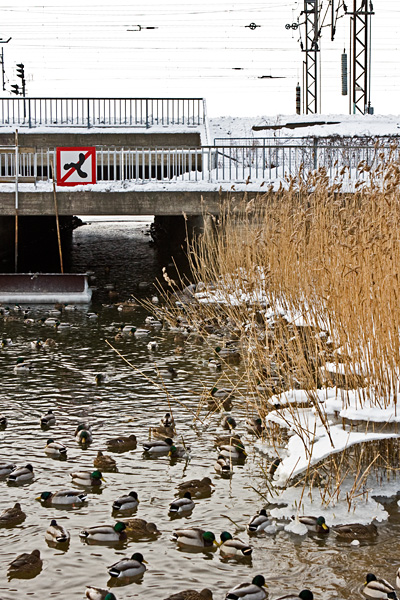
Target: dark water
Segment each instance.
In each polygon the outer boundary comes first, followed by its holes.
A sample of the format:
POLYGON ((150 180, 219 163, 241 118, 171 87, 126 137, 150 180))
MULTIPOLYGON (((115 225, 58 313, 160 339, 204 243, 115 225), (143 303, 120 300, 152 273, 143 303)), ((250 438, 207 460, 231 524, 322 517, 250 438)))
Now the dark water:
MULTIPOLYGON (((113 281, 122 301, 136 291, 140 282, 152 283, 161 273, 163 261, 149 244, 145 222, 94 223, 75 231, 70 266, 74 272, 93 270, 98 288, 91 309, 99 312, 99 320, 93 321, 86 316, 88 306, 63 314, 59 320, 70 323, 70 328, 62 331, 37 323, 27 326, 20 312, 10 311, 12 319, 0 320, 1 338, 12 338, 12 344, 0 350, 1 387, 0 410, 10 420, 6 430, 1 433, 1 461, 11 460, 21 466, 29 462, 34 466, 35 478, 30 484, 12 486, 0 479, 0 511, 19 501, 28 517, 23 524, 10 529, 0 528, 0 595, 3 600, 19 598, 83 598, 86 584, 107 588, 107 567, 123 556, 141 551, 149 567, 141 580, 113 589, 118 599, 142 597, 159 600, 183 589, 211 587, 217 600, 238 583, 251 580, 258 573, 265 575, 271 599, 309 586, 319 600, 361 598, 360 587, 368 570, 393 581, 400 559, 397 539, 400 529, 397 505, 392 505, 390 522, 380 525, 377 541, 354 547, 331 536, 321 539, 316 536, 294 537, 283 531, 273 535, 262 534, 249 540, 254 549, 251 560, 224 559, 219 551, 203 553, 180 550, 170 538, 173 529, 197 525, 214 532, 217 538, 223 529, 238 534, 245 541, 249 541, 244 525, 263 505, 265 460, 252 449, 253 437, 245 434, 246 407, 239 399, 235 400, 232 412, 239 422, 238 429, 244 436, 249 455, 244 465, 235 466, 232 479, 223 479, 216 475, 213 468, 217 453, 213 446, 214 433, 222 433, 219 413, 209 416, 205 407, 200 410, 199 419, 194 419, 202 393, 213 386, 220 376, 208 368, 207 361, 212 354, 212 345, 177 344, 174 331, 154 331, 146 338, 125 337, 121 342, 114 339, 120 325, 130 324, 142 327, 146 316, 144 309, 122 314, 116 307, 105 307, 110 301, 105 285, 113 281), (43 507, 35 498, 43 491, 54 491, 71 487, 69 473, 76 470, 92 470, 94 458, 109 437, 136 433, 139 442, 137 450, 114 455, 119 472, 105 474, 105 482, 100 493, 89 493, 87 505, 69 510, 43 507), (137 491, 140 501, 136 516, 156 523, 163 534, 156 541, 130 542, 118 547, 83 544, 78 537, 82 528, 102 523, 114 523, 110 504, 119 496, 132 490, 137 491), (177 424, 177 439, 192 447, 192 459, 173 461, 166 457, 150 459, 143 456, 141 444, 148 440, 149 429, 171 408, 177 424), (216 488, 211 497, 198 500, 191 516, 172 520, 168 515, 168 506, 174 497, 176 485, 186 479, 201 478, 207 475, 212 477, 216 488), (7 579, 7 566, 18 553, 40 549, 44 562, 42 572, 33 579, 7 579), (67 549, 49 547, 45 540, 45 531, 54 517, 71 532, 71 542, 67 549), (94 440, 89 449, 81 449, 74 439, 74 427, 82 418, 92 424, 94 440), (50 436, 68 446, 68 460, 62 462, 45 456, 43 449, 50 436), (13 367, 18 355, 32 362, 33 370, 28 375, 14 374, 13 367), (47 432, 40 428, 39 419, 49 408, 56 414, 57 424, 47 432), (53 349, 31 349, 30 341, 53 337, 58 345, 53 349), (182 371, 175 380, 161 379, 157 372, 170 365, 182 371), (157 339, 160 348, 154 354, 146 348, 149 339, 157 339), (95 385, 96 373, 104 373, 107 379, 103 385, 95 385), (131 364, 133 368, 106 344, 107 338, 131 364)), ((29 316, 35 320, 48 314, 49 307, 36 306, 29 316)))

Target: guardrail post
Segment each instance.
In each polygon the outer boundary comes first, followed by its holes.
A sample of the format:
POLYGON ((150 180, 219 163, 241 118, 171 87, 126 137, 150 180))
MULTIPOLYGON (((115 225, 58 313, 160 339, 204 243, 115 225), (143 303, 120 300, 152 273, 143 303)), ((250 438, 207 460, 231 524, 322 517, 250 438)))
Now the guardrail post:
POLYGON ((313 166, 314 170, 317 170, 318 166, 318 140, 315 136, 313 139, 313 166))
POLYGON ((31 102, 29 98, 27 99, 28 103, 28 125, 30 129, 32 127, 31 120, 31 102))
POLYGON ((87 99, 87 127, 90 128, 90 101, 91 100, 87 99))
POLYGON ((148 107, 148 101, 147 97, 145 102, 146 110, 146 128, 149 128, 149 122, 148 118, 149 120, 148 107))

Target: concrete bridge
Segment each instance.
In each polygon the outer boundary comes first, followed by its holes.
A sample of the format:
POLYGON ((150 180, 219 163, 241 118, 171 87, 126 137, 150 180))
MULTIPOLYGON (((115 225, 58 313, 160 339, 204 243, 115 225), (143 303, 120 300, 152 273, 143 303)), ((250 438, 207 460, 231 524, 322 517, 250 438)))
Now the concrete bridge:
POLYGON ((12 246, 14 237, 14 222, 16 214, 23 229, 24 219, 35 219, 35 228, 43 237, 54 220, 56 201, 58 214, 67 222, 74 215, 154 215, 173 228, 174 218, 184 213, 195 220, 205 210, 218 214, 222 194, 242 196, 244 191, 255 193, 264 191, 270 184, 277 187, 289 177, 295 177, 301 168, 304 177, 323 166, 330 180, 340 177, 347 191, 352 191, 356 182, 371 176, 364 168, 367 164, 372 171, 377 164, 389 158, 391 151, 389 147, 378 150, 359 141, 333 142, 329 143, 313 138, 293 139, 288 142, 280 138, 257 140, 221 140, 217 146, 210 138, 205 101, 200 98, 102 98, 18 98, 0 99, 0 235, 3 245, 12 246), (53 186, 54 171, 57 167, 57 148, 95 147, 96 161, 96 183, 71 187, 53 186))

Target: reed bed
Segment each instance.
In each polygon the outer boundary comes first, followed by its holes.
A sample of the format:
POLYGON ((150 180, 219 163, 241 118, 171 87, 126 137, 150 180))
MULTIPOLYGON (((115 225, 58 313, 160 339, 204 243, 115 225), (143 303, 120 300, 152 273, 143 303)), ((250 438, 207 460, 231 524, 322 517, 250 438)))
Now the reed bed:
MULTIPOLYGON (((187 288, 185 281, 173 281, 165 274, 168 289, 163 317, 173 324, 182 323, 194 334, 209 340, 213 333, 219 335, 219 344, 226 350, 218 356, 225 363, 224 376, 228 381, 231 366, 229 347, 237 348, 245 368, 248 393, 243 399, 249 412, 264 416, 277 409, 279 394, 290 389, 306 389, 308 406, 313 407, 329 436, 329 421, 315 393, 321 388, 335 386, 341 389, 342 407, 347 408, 350 389, 356 393, 357 407, 361 409, 367 404, 380 409, 397 408, 400 366, 400 312, 399 308, 400 254, 400 166, 394 161, 380 164, 378 151, 375 172, 366 165, 361 165, 368 180, 355 185, 355 193, 343 192, 340 180, 330 186, 325 170, 321 170, 306 179, 301 172, 277 192, 270 189, 256 195, 245 194, 240 202, 229 197, 221 200, 220 216, 205 215, 206 226, 203 234, 191 242, 188 251, 194 283, 187 288)), ((375 458, 366 450, 358 454, 353 448, 326 460, 323 468, 331 473, 324 497, 332 497, 339 482, 351 473, 354 478, 354 497, 362 473, 369 472, 368 464, 374 465, 375 472, 387 472, 397 462, 398 452, 382 452, 382 442, 375 444, 375 458)), ((290 405, 292 421, 310 449, 313 434, 303 430, 297 417, 300 406, 290 405)), ((276 428, 264 432, 273 447, 279 446, 276 428)), ((307 483, 317 480, 310 470, 307 483)))

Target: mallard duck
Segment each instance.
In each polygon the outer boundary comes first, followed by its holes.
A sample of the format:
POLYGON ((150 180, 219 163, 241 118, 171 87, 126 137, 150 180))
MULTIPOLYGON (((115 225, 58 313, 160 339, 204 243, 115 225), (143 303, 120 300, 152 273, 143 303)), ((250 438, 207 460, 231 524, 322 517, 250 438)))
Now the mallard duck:
POLYGON ((44 319, 43 323, 44 325, 57 328, 60 322, 59 321, 56 317, 51 317, 44 319))
POLYGON ((16 468, 9 474, 8 478, 8 482, 12 482, 19 483, 29 481, 34 478, 33 468, 31 464, 28 464, 24 467, 16 468))
POLYGON ((283 596, 275 600, 313 600, 314 597, 312 592, 307 589, 305 589, 301 591, 300 590, 299 594, 291 594, 283 596))
POLYGON ((152 340, 148 342, 147 347, 149 351, 154 352, 158 350, 159 349, 159 345, 156 340, 152 340))
POLYGON ((151 334, 150 330, 142 328, 134 328, 136 329, 132 332, 135 337, 145 337, 151 334))
POLYGON ((66 330, 71 328, 71 324, 67 322, 60 322, 58 325, 57 329, 59 332, 62 331, 66 330))
POLYGON ((146 571, 145 561, 141 553, 134 553, 131 558, 124 558, 119 561, 108 567, 108 572, 111 577, 120 579, 125 578, 133 578, 138 576, 142 574, 146 571))
POLYGON ((43 347, 43 341, 40 339, 36 339, 38 340, 32 341, 30 343, 30 347, 33 349, 42 349, 43 347))
POLYGON ((271 464, 269 470, 269 474, 272 478, 273 477, 276 471, 280 464, 281 464, 282 460, 281 458, 276 458, 271 464))
POLYGON ((253 579, 251 583, 246 582, 238 585, 233 588, 226 594, 225 599, 228 600, 263 600, 268 597, 268 592, 264 589, 265 583, 265 578, 261 575, 256 575, 253 579))
POLYGON ((4 415, 0 415, 0 430, 2 430, 6 429, 8 423, 8 419, 4 415))
POLYGON ((2 338, 1 343, 1 347, 4 348, 13 345, 11 338, 2 338))
POLYGON ((210 548, 217 544, 215 540, 215 536, 212 532, 203 530, 203 529, 196 527, 191 527, 193 528, 182 529, 174 531, 172 535, 172 539, 176 541, 178 545, 187 546, 191 546, 201 548, 210 548))
POLYGON ((400 567, 397 571, 396 576, 396 587, 400 589, 400 567))
POLYGON ((190 452, 191 448, 188 446, 179 446, 181 445, 176 446, 173 444, 170 448, 168 455, 172 458, 186 458, 186 459, 190 457, 190 452))
POLYGON ((390 583, 383 579, 378 579, 373 573, 367 573, 366 580, 362 592, 366 596, 370 598, 386 600, 397 600, 397 596, 394 587, 390 583))
POLYGON ((103 373, 97 373, 95 376, 94 381, 96 385, 100 385, 106 382, 107 380, 107 376, 103 373))
POLYGON ((211 391, 211 397, 207 401, 208 408, 211 410, 231 410, 232 406, 233 391, 229 389, 217 389, 215 386, 211 391))
POLYGON ((222 363, 216 359, 210 358, 207 363, 207 366, 211 369, 215 370, 216 371, 220 371, 222 368, 222 363))
POLYGON ((162 440, 151 441, 144 444, 143 445, 144 452, 153 455, 168 454, 173 444, 173 440, 170 438, 166 438, 162 440))
POLYGON ((78 426, 75 433, 75 439, 78 443, 84 445, 82 446, 88 445, 93 442, 93 438, 91 430, 86 427, 86 424, 81 423, 83 424, 78 425, 78 426))
POLYGON ((239 460, 244 459, 247 455, 243 444, 242 442, 236 443, 238 442, 232 444, 224 445, 219 446, 219 454, 231 460, 239 460))
POLYGON ((159 426, 157 427, 152 427, 151 430, 151 436, 157 438, 163 439, 167 438, 171 438, 173 437, 175 433, 175 429, 172 427, 159 426))
POLYGON ((40 425, 44 428, 48 427, 53 426, 56 424, 56 418, 52 410, 48 410, 47 414, 44 415, 40 417, 40 425))
POLYGON ((67 449, 62 443, 58 442, 51 438, 49 438, 45 447, 44 450, 45 453, 50 456, 62 458, 66 458, 67 456, 67 449))
POLYGON ((118 521, 113 525, 97 525, 81 531, 78 536, 87 541, 102 542, 106 542, 111 543, 116 542, 123 541, 127 539, 127 535, 125 531, 126 527, 125 523, 118 521))
POLYGON ((213 485, 212 481, 209 477, 205 477, 201 480, 196 479, 180 483, 177 487, 179 495, 182 496, 188 491, 190 492, 192 497, 202 497, 211 495, 213 485))
POLYGON ((168 411, 162 419, 161 417, 160 424, 161 426, 166 427, 175 428, 175 424, 174 419, 168 411))
POLYGON ((242 441, 240 435, 236 433, 233 433, 229 435, 224 435, 216 436, 216 437, 214 441, 214 446, 218 448, 225 445, 235 445, 242 444, 242 441))
POLYGON ((88 585, 85 594, 87 599, 90 600, 117 600, 116 596, 111 592, 107 590, 95 587, 89 586, 88 585))
POLYGON ((37 548, 30 553, 23 553, 15 558, 9 565, 9 574, 12 576, 30 576, 41 570, 43 564, 40 556, 40 552, 37 548))
POLYGON ((45 540, 55 543, 67 543, 70 539, 70 533, 61 525, 59 525, 55 519, 51 519, 50 525, 46 531, 45 536, 45 540))
POLYGON ((251 556, 252 552, 252 548, 247 544, 238 538, 234 538, 229 532, 225 531, 220 534, 221 541, 220 548, 221 553, 227 557, 247 557, 251 556))
POLYGON ((145 520, 137 518, 131 518, 123 521, 126 526, 126 530, 128 537, 150 537, 157 536, 161 534, 157 527, 154 523, 145 521, 145 520))
POLYGON ((81 471, 70 473, 72 479, 72 483, 83 486, 88 487, 98 487, 102 485, 102 481, 104 481, 101 471, 96 470, 92 472, 88 471, 81 471))
POLYGON ((91 432, 92 432, 92 428, 90 424, 88 422, 84 422, 82 421, 78 423, 74 433, 75 438, 76 437, 80 431, 85 430, 91 432))
POLYGON ((248 432, 257 435, 255 436, 260 436, 262 435, 265 428, 263 424, 262 419, 259 417, 254 417, 256 418, 247 419, 246 424, 246 428, 248 432))
POLYGON ((117 452, 121 452, 136 449, 137 445, 137 440, 136 435, 132 434, 128 436, 121 436, 107 440, 106 444, 107 448, 111 451, 117 452))
POLYGON ((232 430, 232 429, 236 428, 237 424, 235 419, 231 416, 224 416, 222 420, 221 421, 221 427, 224 429, 232 430))
POLYGON ((190 491, 186 491, 183 497, 175 500, 170 504, 169 508, 169 512, 174 514, 178 514, 190 512, 194 509, 195 505, 192 499, 190 491))
POLYGON ((21 357, 18 357, 16 363, 14 367, 14 372, 17 373, 22 374, 31 372, 33 366, 29 363, 25 362, 25 359, 21 357))
POLYGON ((307 526, 308 531, 313 532, 325 534, 329 534, 329 527, 326 525, 324 516, 317 517, 309 516, 299 516, 299 521, 307 526))
POLYGON ((376 525, 373 523, 366 525, 356 523, 354 524, 346 524, 333 526, 331 529, 338 537, 352 539, 357 539, 365 537, 369 537, 377 535, 378 531, 376 525))
POLYGON ((0 462, 0 477, 4 477, 9 475, 10 473, 16 469, 16 464, 14 463, 0 462))
POLYGON ((105 455, 99 450, 97 455, 94 459, 93 463, 95 468, 105 472, 110 471, 108 472, 116 471, 117 466, 115 460, 111 456, 105 455))
POLYGON ((217 460, 214 464, 214 468, 216 472, 224 476, 229 476, 232 474, 233 470, 230 460, 221 454, 220 454, 217 459, 217 460))
POLYGON ((52 348, 56 347, 57 345, 56 341, 52 338, 47 338, 43 344, 45 347, 52 348))
POLYGON ((113 502, 112 509, 116 511, 134 510, 138 507, 139 501, 137 492, 133 491, 127 495, 119 497, 116 501, 113 502))
POLYGON ((214 349, 218 356, 226 362, 236 362, 240 361, 241 355, 240 357, 240 353, 236 347, 220 347, 218 346, 214 349))
POLYGON ((0 526, 13 526, 22 523, 26 518, 26 514, 22 511, 20 503, 15 503, 14 507, 6 509, 3 513, 0 514, 0 526))
POLYGON ((98 313, 94 312, 88 312, 87 314, 86 312, 86 317, 91 321, 97 321, 98 319, 98 313))
POLYGON ((40 496, 37 499, 43 502, 43 504, 50 506, 51 505, 79 505, 87 500, 87 494, 80 491, 71 489, 61 490, 54 493, 48 491, 42 492, 40 496))
POLYGON ((273 526, 273 523, 270 518, 269 518, 265 509, 261 509, 259 513, 251 518, 247 525, 247 530, 249 534, 255 533, 259 533, 263 531, 267 528, 273 526))
POLYGON ((184 590, 175 594, 170 595, 170 596, 164 600, 213 600, 212 591, 206 588, 199 592, 190 589, 188 590, 184 590))

